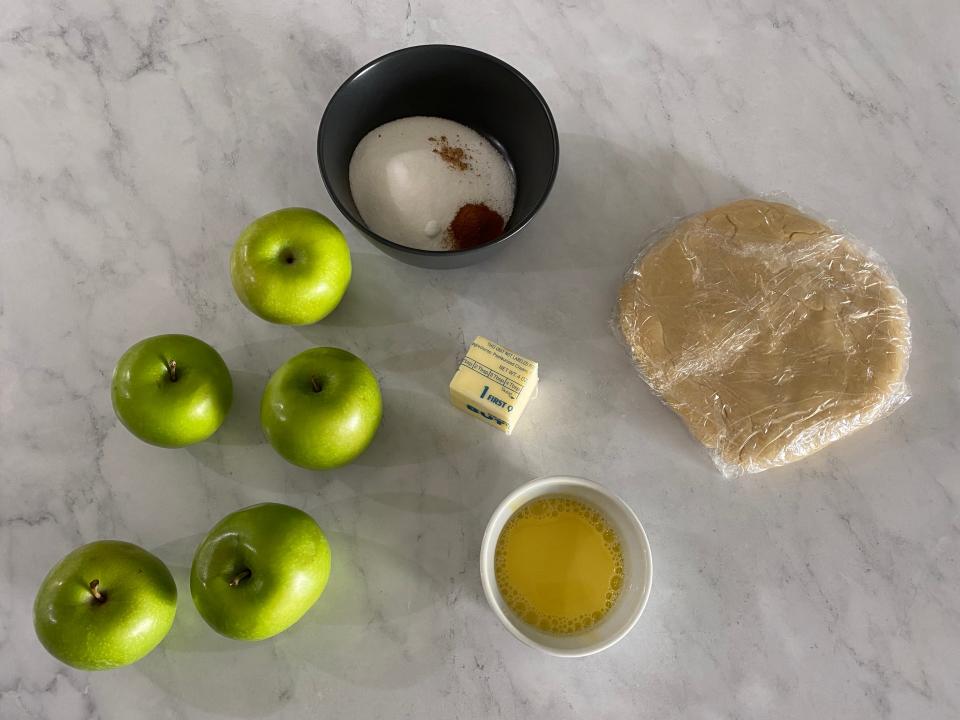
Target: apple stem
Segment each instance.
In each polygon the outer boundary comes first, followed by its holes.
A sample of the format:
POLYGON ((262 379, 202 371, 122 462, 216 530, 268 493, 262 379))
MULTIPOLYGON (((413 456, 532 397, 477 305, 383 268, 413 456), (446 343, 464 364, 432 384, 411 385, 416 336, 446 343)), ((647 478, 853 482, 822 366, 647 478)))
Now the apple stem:
POLYGON ((99 590, 99 579, 94 579, 89 583, 89 587, 92 594, 95 600, 101 603, 105 602, 105 598, 99 590))
POLYGON ((170 360, 168 364, 169 377, 171 382, 177 382, 177 374, 176 372, 177 364, 175 360, 170 360))
POLYGON ((322 389, 322 385, 315 376, 311 376, 311 381, 314 392, 319 393, 322 389))
POLYGON ((251 576, 252 572, 248 569, 244 569, 235 576, 228 584, 233 587, 237 587, 243 580, 251 576))

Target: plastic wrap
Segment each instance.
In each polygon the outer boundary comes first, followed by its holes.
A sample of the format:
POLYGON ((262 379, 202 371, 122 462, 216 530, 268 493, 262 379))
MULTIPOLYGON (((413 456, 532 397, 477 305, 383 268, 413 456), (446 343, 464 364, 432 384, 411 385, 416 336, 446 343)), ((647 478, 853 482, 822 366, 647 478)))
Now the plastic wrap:
POLYGON ((647 385, 682 418, 693 435, 708 448, 720 470, 727 478, 793 462, 888 414, 909 398, 905 381, 911 344, 906 301, 883 262, 849 238, 788 205, 764 200, 743 200, 682 220, 658 233, 626 272, 612 322, 647 385))

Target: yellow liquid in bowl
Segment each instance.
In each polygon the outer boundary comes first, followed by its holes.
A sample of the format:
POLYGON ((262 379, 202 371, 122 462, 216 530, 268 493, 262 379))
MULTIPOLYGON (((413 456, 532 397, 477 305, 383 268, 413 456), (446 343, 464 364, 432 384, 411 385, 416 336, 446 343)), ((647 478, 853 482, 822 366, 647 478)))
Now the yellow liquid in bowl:
POLYGON ((512 515, 500 533, 495 553, 495 576, 500 593, 513 612, 529 624, 551 634, 568 635, 586 631, 601 621, 613 606, 620 594, 624 578, 622 549, 619 538, 607 519, 598 509, 576 498, 565 496, 545 496, 525 504, 512 515))

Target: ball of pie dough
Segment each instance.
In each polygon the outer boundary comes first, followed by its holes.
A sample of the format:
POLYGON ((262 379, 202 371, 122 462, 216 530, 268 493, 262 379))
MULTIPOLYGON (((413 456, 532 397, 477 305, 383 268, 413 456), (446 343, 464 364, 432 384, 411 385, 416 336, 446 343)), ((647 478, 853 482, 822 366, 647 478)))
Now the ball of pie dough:
POLYGON ((620 290, 615 319, 638 369, 654 391, 682 418, 696 438, 711 450, 719 467, 728 475, 758 471, 797 460, 892 411, 908 397, 904 383, 910 346, 909 320, 905 300, 891 276, 847 238, 788 205, 758 200, 743 200, 682 220, 637 260, 620 290))

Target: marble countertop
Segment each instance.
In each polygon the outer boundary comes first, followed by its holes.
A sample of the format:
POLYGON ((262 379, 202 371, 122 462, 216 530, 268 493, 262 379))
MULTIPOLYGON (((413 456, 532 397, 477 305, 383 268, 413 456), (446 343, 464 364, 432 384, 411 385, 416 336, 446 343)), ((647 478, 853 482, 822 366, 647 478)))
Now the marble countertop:
POLYGON ((947 718, 960 716, 960 478, 957 431, 960 421, 960 50, 956 0, 666 2, 190 0, 3 0, 0 20, 0 718, 460 718, 947 718), (648 232, 674 217, 744 195, 780 191, 855 233, 887 258, 909 300, 914 332, 910 402, 895 415, 792 467, 725 481, 677 420, 639 381, 607 324, 619 277, 648 232), (439 272, 406 267, 380 254, 344 222, 325 193, 315 158, 315 133, 325 103, 341 81, 364 62, 397 47, 434 41, 470 45, 505 58, 540 86, 561 131, 561 170, 552 196, 530 228, 496 257, 474 268, 439 272), (634 507, 647 528, 656 564, 652 596, 640 624, 622 643, 597 657, 573 661, 548 658, 512 639, 486 607, 479 582, 478 551, 487 517, 507 491, 538 475, 584 475, 610 485, 634 507), (190 602, 186 574, 195 545, 218 518, 242 506, 271 499, 304 507, 328 530, 335 554, 334 579, 318 605, 291 632, 249 647, 219 637, 203 624, 190 602), (161 648, 133 667, 104 673, 70 671, 42 651, 31 628, 32 595, 47 569, 74 546, 109 536, 143 544, 171 565, 182 591, 177 623, 161 648), (355 464, 334 472, 310 473, 285 464, 262 439, 255 413, 266 377, 290 355, 316 344, 344 346, 369 361, 383 382, 386 419, 374 446, 355 464), (267 325, 242 308, 229 285, 227 254, 241 227, 262 213, 290 205, 313 206, 343 225, 355 255, 355 279, 340 309, 319 326, 298 329, 267 325), (122 350, 143 337, 165 332, 195 333, 220 349, 235 376, 236 408, 215 439, 184 450, 161 450, 136 441, 116 420, 110 406, 109 375, 122 350), (542 389, 514 437, 503 436, 451 408, 444 394, 464 343, 482 333, 541 361, 542 389))

